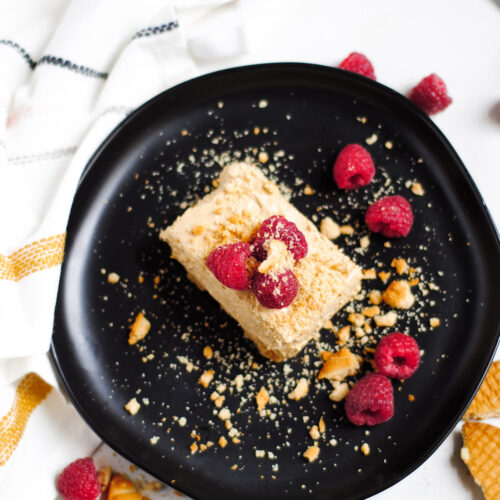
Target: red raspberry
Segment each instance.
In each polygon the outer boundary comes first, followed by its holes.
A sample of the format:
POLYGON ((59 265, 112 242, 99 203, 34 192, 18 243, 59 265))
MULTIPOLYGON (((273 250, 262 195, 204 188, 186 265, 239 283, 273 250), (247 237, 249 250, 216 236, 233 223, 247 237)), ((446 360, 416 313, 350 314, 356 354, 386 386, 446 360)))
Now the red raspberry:
POLYGON ((448 95, 446 86, 443 80, 435 74, 431 74, 420 81, 411 91, 408 98, 428 114, 431 115, 444 110, 451 104, 452 100, 448 95))
POLYGON ((66 467, 57 479, 57 488, 62 497, 68 500, 94 500, 100 495, 100 485, 95 467, 92 458, 82 458, 73 462, 66 467))
POLYGON ((376 373, 369 373, 359 380, 346 397, 345 408, 347 416, 350 422, 356 425, 368 425, 370 426, 382 423, 388 420, 392 417, 394 412, 393 391, 390 380, 386 376, 376 373))
POLYGON ((274 239, 281 241, 286 245, 288 250, 292 255, 296 262, 307 255, 308 249, 307 242, 303 234, 294 223, 289 221, 280 215, 274 215, 263 221, 252 242, 253 254, 259 260, 264 261, 267 256, 267 252, 265 245, 274 239))
POLYGON ((420 361, 420 353, 418 344, 413 338, 400 332, 395 332, 386 336, 378 343, 374 357, 378 372, 389 377, 399 379, 405 379, 411 376, 418 368, 420 361))
POLYGON ((339 68, 360 74, 371 79, 376 80, 373 66, 369 60, 366 56, 357 52, 353 52, 339 64, 339 68))
POLYGON ((389 238, 403 237, 408 235, 412 227, 414 218, 410 204, 406 199, 398 195, 384 197, 378 200, 371 205, 366 212, 365 217, 365 221, 369 228, 373 232, 380 233, 389 238))
POLYGON ((247 267, 247 260, 251 254, 251 246, 247 243, 240 242, 238 243, 228 244, 217 247, 209 255, 206 262, 207 266, 217 279, 224 285, 232 289, 239 290, 247 290, 250 286, 249 275, 249 271, 247 267))
POLYGON ((258 272, 255 273, 252 284, 252 289, 257 299, 263 307, 274 309, 280 309, 289 306, 293 301, 298 292, 299 284, 295 275, 291 270, 285 270, 284 272, 278 273, 263 274, 258 272))
POLYGON ((375 167, 370 153, 363 147, 357 144, 349 144, 341 150, 334 164, 333 171, 334 178, 338 188, 350 190, 365 186, 372 180, 375 174, 375 167))

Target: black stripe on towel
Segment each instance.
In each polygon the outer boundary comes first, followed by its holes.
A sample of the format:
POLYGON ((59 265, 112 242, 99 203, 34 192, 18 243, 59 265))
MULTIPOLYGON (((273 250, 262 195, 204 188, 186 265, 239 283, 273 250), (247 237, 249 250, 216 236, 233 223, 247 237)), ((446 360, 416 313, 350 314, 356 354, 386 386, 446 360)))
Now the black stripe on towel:
POLYGON ((168 23, 157 26, 150 27, 142 29, 133 36, 132 40, 143 37, 148 37, 154 35, 160 34, 165 32, 170 31, 179 27, 179 24, 177 20, 168 23))
POLYGON ((4 45, 12 48, 18 52, 25 60, 27 62, 31 69, 35 68, 37 64, 27 52, 27 51, 14 41, 7 39, 1 39, 0 41, 0 45, 4 45))
POLYGON ((108 73, 103 72, 99 72, 91 68, 84 66, 76 64, 68 60, 62 59, 62 58, 49 55, 43 55, 37 64, 39 65, 43 64, 47 64, 61 67, 80 74, 84 76, 106 79, 108 77, 108 73))

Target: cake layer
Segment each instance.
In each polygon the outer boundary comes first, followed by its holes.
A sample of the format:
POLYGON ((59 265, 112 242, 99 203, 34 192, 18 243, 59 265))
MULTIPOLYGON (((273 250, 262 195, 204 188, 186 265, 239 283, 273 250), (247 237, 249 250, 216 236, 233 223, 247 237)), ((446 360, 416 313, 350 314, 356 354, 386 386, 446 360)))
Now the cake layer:
POLYGON ((173 257, 183 264, 190 278, 199 286, 208 291, 227 313, 238 321, 246 336, 255 342, 263 355, 275 361, 281 361, 295 356, 332 316, 359 292, 361 280, 361 269, 339 250, 337 246, 320 233, 312 222, 287 201, 273 182, 267 180, 259 168, 245 163, 233 163, 223 169, 217 183, 218 187, 177 218, 174 223, 160 233, 160 238, 169 243, 173 257), (227 288, 218 281, 206 265, 207 256, 219 245, 241 241, 250 241, 262 222, 271 215, 281 215, 295 224, 304 235, 308 245, 308 254, 292 268, 300 285, 297 295, 291 305, 283 309, 268 309, 261 305, 250 290, 239 291, 227 288))

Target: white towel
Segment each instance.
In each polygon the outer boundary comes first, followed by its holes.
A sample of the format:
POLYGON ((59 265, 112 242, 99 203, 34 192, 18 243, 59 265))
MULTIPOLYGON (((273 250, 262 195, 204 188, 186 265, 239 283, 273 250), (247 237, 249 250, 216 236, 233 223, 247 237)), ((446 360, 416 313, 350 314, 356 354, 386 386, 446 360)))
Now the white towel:
POLYGON ((132 0, 16 0, 1 11, 0 27, 0 316, 3 320, 0 335, 0 492, 8 499, 55 498, 55 476, 70 460, 88 455, 98 446, 99 440, 57 391, 57 380, 47 357, 52 331, 53 315, 64 246, 66 225, 73 197, 82 171, 92 153, 108 134, 130 111, 158 93, 199 73, 197 62, 205 60, 213 61, 238 55, 246 50, 245 39, 240 25, 237 0, 200 0, 196 1, 132 0), (179 18, 186 19, 185 27, 179 18))

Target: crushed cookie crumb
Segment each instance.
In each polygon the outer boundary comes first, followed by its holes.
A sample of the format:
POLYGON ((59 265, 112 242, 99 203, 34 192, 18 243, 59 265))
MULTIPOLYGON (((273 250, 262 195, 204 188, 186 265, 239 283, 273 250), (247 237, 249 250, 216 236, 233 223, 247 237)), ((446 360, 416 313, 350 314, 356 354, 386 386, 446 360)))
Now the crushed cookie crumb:
POLYGON ((374 133, 371 136, 365 139, 366 144, 371 145, 375 144, 376 143, 378 139, 378 135, 374 133))
POLYGON ((337 332, 337 337, 339 344, 343 345, 344 344, 349 340, 351 327, 348 325, 338 330, 340 331, 337 332))
POLYGON ((309 433, 310 437, 314 440, 318 440, 321 437, 319 429, 317 425, 313 425, 309 431, 309 433))
POLYGON ((411 402, 413 402, 415 400, 415 396, 413 394, 409 394, 408 396, 408 400, 411 402))
POLYGON ((354 228, 350 225, 341 225, 339 229, 341 234, 344 235, 350 236, 354 234, 354 228))
POLYGON ((120 279, 120 277, 117 273, 113 272, 111 272, 110 274, 109 272, 107 279, 108 283, 112 284, 116 284, 120 279))
POLYGON ((219 411, 218 415, 219 419, 223 420, 224 421, 229 421, 229 420, 231 417, 231 413, 229 409, 227 408, 223 408, 219 411))
POLYGON ((360 448, 361 452, 366 456, 370 454, 370 447, 367 443, 363 443, 360 448))
POLYGON ((367 307, 363 308, 361 312, 362 315, 367 317, 370 318, 380 314, 380 309, 377 305, 373 305, 375 306, 367 307))
POLYGON ((439 326, 440 326, 441 322, 439 318, 435 317, 431 317, 433 318, 430 318, 429 323, 431 328, 435 328, 439 326))
POLYGON ((347 376, 351 376, 356 374, 360 367, 358 359, 349 349, 345 347, 336 352, 325 361, 318 375, 318 379, 326 378, 330 380, 335 380, 340 381, 344 380, 347 376))
POLYGON ((261 388, 256 396, 257 409, 260 411, 264 409, 268 403, 270 398, 269 399, 269 394, 265 387, 261 387, 261 388))
POLYGON ((388 280, 392 274, 389 272, 382 271, 378 273, 378 275, 379 279, 385 284, 388 280))
POLYGON ((200 377, 198 381, 203 387, 207 388, 213 379, 214 375, 214 370, 206 370, 200 377))
POLYGON ((213 356, 213 351, 211 347, 209 346, 205 346, 203 350, 203 356, 208 359, 211 359, 213 356))
POLYGON ((392 141, 388 141, 390 140, 386 141, 384 145, 386 149, 391 150, 393 148, 393 144, 392 141))
POLYGON ((410 189, 413 194, 417 196, 422 196, 426 193, 425 192, 421 183, 417 182, 414 182, 411 186, 411 188, 410 189))
POLYGON ((309 391, 309 383, 307 379, 303 378, 302 378, 298 380, 298 381, 295 388, 287 395, 290 399, 298 401, 307 395, 309 391))
POLYGON ((350 391, 349 385, 345 382, 338 382, 338 381, 333 383, 334 389, 329 395, 329 399, 335 402, 339 402, 343 400, 347 395, 350 391))
POLYGON ((378 290, 371 290, 368 297, 371 304, 375 305, 376 306, 380 305, 382 301, 382 293, 378 290))
POLYGON ((256 458, 265 458, 266 454, 265 450, 255 450, 255 454, 256 458))
POLYGON ((258 156, 258 160, 259 162, 264 164, 268 162, 269 158, 269 157, 268 153, 264 152, 260 152, 258 156))
POLYGON ((362 237, 359 242, 360 243, 360 247, 364 249, 368 248, 370 244, 370 239, 368 235, 366 235, 362 237))
POLYGON ((383 301, 391 307, 401 309, 408 309, 412 307, 414 303, 415 299, 413 294, 407 281, 403 280, 399 281, 393 281, 382 294, 383 301))
POLYGON ((391 327, 395 325, 397 321, 397 313, 393 311, 389 311, 389 312, 383 315, 376 316, 373 318, 375 323, 378 327, 391 327))
POLYGON ((133 323, 130 327, 130 331, 128 341, 128 345, 134 345, 141 340, 145 338, 149 331, 151 326, 151 324, 143 314, 141 311, 136 317, 133 323))
POLYGON ((135 397, 131 399, 130 399, 126 405, 123 407, 132 415, 133 415, 137 414, 141 406, 140 404, 135 397))
POLYGON ((372 269, 363 269, 362 272, 362 278, 365 279, 375 279, 376 277, 376 273, 375 269, 371 268, 372 269))
POLYGON ((320 227, 320 233, 327 237, 328 239, 333 240, 340 236, 341 232, 340 231, 340 226, 330 217, 326 217, 321 220, 320 227))
MULTIPOLYGON (((222 435, 218 441, 218 445, 222 448, 224 448, 226 447, 228 443, 227 439, 223 436, 222 435)), ((207 444, 208 446, 208 443, 207 444)))
POLYGON ((365 317, 362 314, 358 313, 350 313, 347 320, 355 326, 359 327, 363 325, 365 321, 365 317))
POLYGON ((323 434, 326 430, 326 426, 324 421, 323 416, 322 416, 319 421, 318 426, 320 433, 323 434))
POLYGON ((320 448, 318 446, 314 445, 312 446, 311 446, 304 452, 303 456, 310 462, 314 462, 318 457, 320 452, 320 448))
POLYGON ((391 263, 391 267, 394 267, 398 275, 405 274, 403 273, 408 273, 409 269, 409 267, 405 259, 401 258, 394 258, 391 263))
POLYGON ((312 195, 316 192, 311 188, 312 187, 307 184, 304 188, 305 189, 303 191, 305 195, 312 195))

